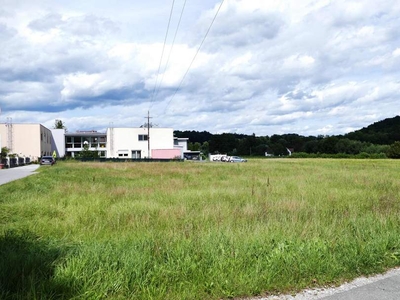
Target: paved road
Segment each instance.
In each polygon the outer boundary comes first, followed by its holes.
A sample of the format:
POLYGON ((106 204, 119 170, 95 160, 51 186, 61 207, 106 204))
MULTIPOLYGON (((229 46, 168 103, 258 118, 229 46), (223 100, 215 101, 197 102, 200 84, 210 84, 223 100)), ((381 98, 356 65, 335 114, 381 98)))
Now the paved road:
POLYGON ((0 185, 31 175, 36 173, 35 172, 39 167, 39 165, 35 164, 7 169, 1 169, 0 172, 0 185))
POLYGON ((264 298, 253 298, 248 300, 400 300, 400 268, 395 268, 383 274, 369 277, 361 277, 337 287, 327 288, 311 289, 305 290, 295 295, 277 295, 264 298))
POLYGON ((320 299, 325 300, 396 300, 400 299, 400 275, 393 275, 386 278, 378 280, 374 282, 370 283, 342 292, 337 293, 333 295, 326 297, 320 299))

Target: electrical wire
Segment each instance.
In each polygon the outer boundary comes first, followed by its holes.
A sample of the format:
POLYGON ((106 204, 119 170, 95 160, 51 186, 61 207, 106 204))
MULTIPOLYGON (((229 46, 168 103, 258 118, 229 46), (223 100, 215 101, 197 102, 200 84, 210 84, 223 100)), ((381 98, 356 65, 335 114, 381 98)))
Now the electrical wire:
POLYGON ((150 103, 153 101, 157 85, 158 79, 158 75, 159 77, 162 62, 164 54, 164 52, 168 35, 170 25, 172 17, 172 15, 174 7, 175 0, 173 0, 169 17, 166 34, 164 39, 164 43, 163 46, 160 60, 157 73, 156 80, 153 91, 150 103))
MULTIPOLYGON (((168 56, 163 72, 160 82, 157 88, 156 87, 156 92, 154 96, 154 99, 158 94, 158 92, 160 88, 164 78, 166 71, 167 68, 169 64, 169 62, 172 52, 175 42, 180 25, 184 11, 186 4, 187 0, 185 0, 180 14, 179 20, 177 25, 172 43, 168 56)), ((152 102, 150 108, 150 110, 152 106, 152 102)))
POLYGON ((169 101, 168 102, 164 111, 164 115, 166 112, 168 107, 174 98, 176 94, 180 88, 185 78, 189 72, 191 67, 192 67, 193 63, 195 60, 210 31, 215 21, 224 2, 224 0, 222 0, 221 4, 220 4, 214 17, 203 39, 198 48, 196 53, 193 58, 189 66, 181 80, 173 95, 169 101))

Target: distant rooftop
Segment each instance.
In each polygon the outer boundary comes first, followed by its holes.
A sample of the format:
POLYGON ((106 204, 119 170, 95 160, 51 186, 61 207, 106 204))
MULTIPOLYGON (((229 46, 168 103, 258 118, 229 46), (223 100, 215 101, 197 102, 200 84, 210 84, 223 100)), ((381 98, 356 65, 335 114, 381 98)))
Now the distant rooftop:
POLYGON ((68 132, 65 133, 65 136, 106 136, 106 133, 101 133, 97 131, 93 130, 89 130, 91 131, 78 131, 70 133, 68 132))

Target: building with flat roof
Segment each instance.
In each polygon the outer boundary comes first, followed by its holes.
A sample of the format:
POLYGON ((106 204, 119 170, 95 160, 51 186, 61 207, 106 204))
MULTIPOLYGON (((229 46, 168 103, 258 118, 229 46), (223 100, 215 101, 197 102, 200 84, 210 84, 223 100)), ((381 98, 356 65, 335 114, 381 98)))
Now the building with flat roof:
POLYGON ((102 133, 95 131, 78 131, 73 133, 65 132, 65 155, 68 157, 75 157, 79 152, 83 151, 85 144, 89 145, 88 146, 88 150, 93 151, 99 151, 99 157, 104 158, 108 157, 107 154, 107 133, 102 133))
MULTIPOLYGON (((164 157, 152 157, 152 150, 161 150, 174 149, 174 142, 173 129, 171 128, 125 128, 111 128, 113 127, 107 129, 107 135, 108 139, 107 148, 107 157, 112 158, 166 158, 163 156, 167 155, 165 151, 155 151, 155 156, 161 155, 164 157)), ((173 158, 176 156, 176 152, 172 152, 169 156, 174 155, 167 158, 173 158)))
POLYGON ((52 134, 49 129, 40 124, 24 124, 7 122, 9 123, 0 123, 0 132, 2 143, 2 147, 7 147, 10 154, 15 154, 22 157, 29 157, 31 161, 36 160, 42 156, 48 155, 52 155, 52 148, 51 144, 52 134))

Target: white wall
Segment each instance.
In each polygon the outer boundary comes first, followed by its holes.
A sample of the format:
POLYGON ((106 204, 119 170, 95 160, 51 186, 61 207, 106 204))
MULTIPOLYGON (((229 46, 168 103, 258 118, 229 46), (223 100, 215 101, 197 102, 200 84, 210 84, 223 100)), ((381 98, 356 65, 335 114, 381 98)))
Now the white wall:
POLYGON ((174 146, 177 147, 181 148, 183 152, 187 152, 188 151, 187 146, 188 142, 188 138, 176 138, 177 144, 179 144, 174 146))
POLYGON ((52 148, 51 152, 56 151, 57 157, 64 157, 65 155, 65 129, 51 129, 52 136, 51 145, 52 148))
MULTIPOLYGON (((141 158, 149 158, 148 149, 148 141, 146 140, 139 141, 138 136, 148 134, 147 128, 107 128, 107 157, 112 158, 117 157, 119 153, 129 154, 125 158, 132 158, 132 151, 141 151, 141 158)), ((173 149, 174 147, 173 128, 150 128, 150 151, 153 149, 173 149)))

